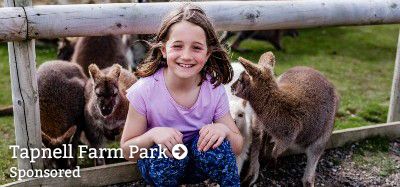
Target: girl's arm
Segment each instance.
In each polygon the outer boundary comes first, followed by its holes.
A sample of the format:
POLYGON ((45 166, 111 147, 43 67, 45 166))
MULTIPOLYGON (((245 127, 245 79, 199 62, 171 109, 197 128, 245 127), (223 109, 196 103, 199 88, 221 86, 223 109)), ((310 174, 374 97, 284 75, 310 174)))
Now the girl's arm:
POLYGON ((131 154, 130 148, 129 145, 136 146, 140 149, 141 148, 145 148, 147 149, 151 147, 154 143, 153 138, 151 135, 151 131, 146 132, 147 126, 147 118, 137 112, 133 107, 129 106, 129 108, 124 128, 121 138, 120 144, 124 154, 125 159, 133 161, 138 161, 140 152, 138 150, 138 153, 131 155, 135 158, 130 158, 131 154))
POLYGON ((182 140, 183 136, 181 132, 180 132, 174 128, 168 127, 156 127, 151 129, 146 132, 147 126, 147 118, 137 112, 133 107, 129 106, 127 117, 122 135, 120 144, 123 151, 124 156, 127 160, 136 161, 139 159, 140 151, 133 149, 132 151, 137 151, 137 153, 131 155, 131 150, 129 146, 136 146, 139 150, 142 148, 148 149, 155 144, 160 144, 164 148, 169 149, 165 152, 168 157, 172 157, 171 151, 174 145, 179 144, 183 144, 182 140))
POLYGON ((231 116, 230 112, 229 112, 224 116, 214 121, 216 123, 220 123, 228 127, 229 130, 226 137, 227 139, 230 143, 232 150, 235 155, 240 155, 240 154, 242 151, 243 141, 243 137, 240 132, 232 117, 231 116))
POLYGON ((224 116, 214 121, 214 124, 210 124, 203 127, 200 131, 200 135, 199 139, 198 144, 199 151, 206 151, 210 148, 215 148, 219 146, 225 138, 229 141, 233 152, 235 155, 239 155, 241 153, 243 144, 243 138, 229 112, 224 116))

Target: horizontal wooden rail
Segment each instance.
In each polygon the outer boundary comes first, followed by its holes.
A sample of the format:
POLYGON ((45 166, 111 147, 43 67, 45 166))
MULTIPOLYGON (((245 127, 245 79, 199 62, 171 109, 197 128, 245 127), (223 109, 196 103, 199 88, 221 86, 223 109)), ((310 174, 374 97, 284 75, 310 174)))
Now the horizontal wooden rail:
MULTIPOLYGON (((88 36, 131 33, 144 34, 155 33, 164 15, 173 8, 183 4, 179 2, 172 3, 145 3, 111 4, 69 5, 49 5, 22 7, 14 7, 0 8, 0 41, 19 41, 27 39, 50 38, 73 36, 88 36)), ((234 1, 212 2, 198 2, 194 3, 202 7, 214 22, 215 27, 219 30, 258 30, 313 27, 326 26, 389 24, 400 23, 400 0, 371 0, 365 1, 359 0, 355 1, 343 0, 309 0, 305 1, 234 1)))

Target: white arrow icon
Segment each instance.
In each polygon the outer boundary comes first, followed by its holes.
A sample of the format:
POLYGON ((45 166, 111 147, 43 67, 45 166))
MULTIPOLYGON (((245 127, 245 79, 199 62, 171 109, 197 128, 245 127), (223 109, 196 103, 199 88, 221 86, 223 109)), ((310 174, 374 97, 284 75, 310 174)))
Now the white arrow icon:
POLYGON ((181 144, 177 144, 173 147, 172 152, 173 157, 179 160, 180 160, 186 157, 188 153, 188 151, 185 145, 181 144))

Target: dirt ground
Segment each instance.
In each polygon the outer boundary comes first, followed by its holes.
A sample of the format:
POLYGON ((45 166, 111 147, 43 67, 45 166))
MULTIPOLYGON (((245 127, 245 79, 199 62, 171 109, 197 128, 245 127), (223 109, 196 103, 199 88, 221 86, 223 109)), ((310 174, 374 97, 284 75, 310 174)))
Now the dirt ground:
MULTIPOLYGON (((315 186, 338 187, 346 186, 357 187, 393 187, 400 186, 400 138, 389 141, 389 145, 383 157, 379 157, 374 161, 368 161, 370 157, 375 157, 382 154, 378 152, 370 154, 370 151, 360 152, 360 147, 369 147, 363 143, 356 143, 339 148, 326 150, 318 165, 316 175, 316 181, 315 186), (378 164, 374 162, 386 162, 387 160, 389 164, 378 164), (360 153, 361 156, 355 155, 360 153)), ((281 187, 302 186, 301 181, 306 163, 306 157, 303 153, 299 155, 295 155, 283 157, 278 160, 277 168, 271 168, 267 166, 262 166, 259 177, 256 183, 257 186, 270 186, 281 187)), ((124 184, 112 185, 112 187, 143 186, 147 184, 142 180, 124 184)), ((197 184, 192 186, 213 186, 216 184, 197 184)), ((370 149, 379 149, 372 146, 370 149)))

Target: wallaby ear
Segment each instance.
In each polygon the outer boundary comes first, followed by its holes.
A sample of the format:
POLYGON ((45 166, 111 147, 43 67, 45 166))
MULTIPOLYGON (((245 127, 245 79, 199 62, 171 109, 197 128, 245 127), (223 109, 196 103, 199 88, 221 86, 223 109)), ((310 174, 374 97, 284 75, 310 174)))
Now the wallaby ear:
POLYGON ((122 66, 118 64, 114 64, 112 67, 111 72, 110 70, 109 74, 117 79, 119 78, 121 71, 122 66))
POLYGON ((273 53, 269 51, 270 52, 267 52, 261 55, 261 56, 258 63, 259 65, 266 68, 273 69, 275 65, 275 57, 273 53))
POLYGON ((70 142, 70 138, 74 135, 77 129, 77 126, 76 125, 71 127, 62 135, 61 140, 64 143, 68 143, 70 142))
POLYGON ((52 142, 53 138, 50 137, 42 131, 41 133, 42 137, 42 141, 44 144, 45 145, 50 145, 52 142))
POLYGON ((239 61, 243 66, 248 74, 253 77, 255 76, 259 76, 261 74, 261 70, 260 69, 257 65, 246 59, 241 57, 239 57, 239 61))
POLYGON ((99 79, 101 72, 97 65, 95 64, 90 64, 88 68, 90 77, 95 81, 99 79))

